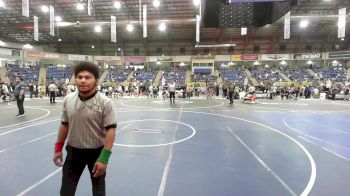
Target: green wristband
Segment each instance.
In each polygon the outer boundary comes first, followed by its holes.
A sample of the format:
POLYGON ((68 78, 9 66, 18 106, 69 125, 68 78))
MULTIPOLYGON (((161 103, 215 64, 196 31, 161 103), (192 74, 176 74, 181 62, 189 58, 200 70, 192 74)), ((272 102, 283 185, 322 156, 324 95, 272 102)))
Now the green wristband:
POLYGON ((102 163, 107 164, 110 156, 112 152, 108 149, 106 149, 104 148, 101 152, 99 158, 98 156, 97 162, 101 162, 102 163))

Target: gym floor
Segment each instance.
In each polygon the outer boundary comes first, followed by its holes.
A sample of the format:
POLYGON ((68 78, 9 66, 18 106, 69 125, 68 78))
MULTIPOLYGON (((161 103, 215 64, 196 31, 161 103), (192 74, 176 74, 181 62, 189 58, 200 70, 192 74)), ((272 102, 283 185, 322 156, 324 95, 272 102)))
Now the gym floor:
MULTIPOLYGON (((231 106, 226 99, 178 99, 174 106, 160 99, 135 98, 125 99, 114 99, 118 115, 117 137, 108 167, 106 180, 107 195, 130 196, 199 196, 274 195, 278 196, 291 195, 349 195, 350 189, 348 182, 350 175, 350 128, 349 124, 350 102, 341 101, 299 100, 261 100, 256 104, 245 104, 236 100, 231 106)), ((24 104, 26 116, 16 118, 17 108, 14 102, 0 104, 0 174, 1 178, 0 189, 1 195, 7 196, 18 195, 59 195, 62 174, 61 169, 55 166, 52 161, 54 144, 56 139, 60 118, 62 100, 58 99, 56 104, 50 104, 48 99, 27 99, 24 104)), ((91 185, 87 167, 80 180, 76 195, 81 196, 91 195, 91 185)))

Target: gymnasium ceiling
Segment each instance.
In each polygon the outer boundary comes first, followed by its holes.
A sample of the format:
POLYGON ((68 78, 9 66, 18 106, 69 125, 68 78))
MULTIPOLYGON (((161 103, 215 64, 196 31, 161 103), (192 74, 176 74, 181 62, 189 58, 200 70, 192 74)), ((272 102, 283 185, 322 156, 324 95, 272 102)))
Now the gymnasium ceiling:
MULTIPOLYGON (((0 7, 0 40, 18 43, 30 43, 40 45, 75 44, 110 44, 110 16, 114 14, 117 18, 117 44, 127 45, 129 43, 162 43, 166 44, 178 42, 181 43, 188 42, 195 43, 195 17, 198 12, 198 8, 194 5, 192 0, 161 0, 161 4, 159 8, 154 8, 152 4, 152 0, 142 0, 142 4, 148 4, 148 38, 144 39, 142 35, 142 27, 139 23, 139 0, 122 0, 122 6, 118 11, 114 6, 114 1, 108 0, 94 0, 94 16, 88 16, 86 6, 88 0, 30 0, 30 18, 24 17, 21 10, 22 0, 3 0, 6 6, 5 8, 0 7), (55 16, 61 17, 66 26, 62 26, 56 27, 56 36, 49 35, 49 12, 45 13, 41 11, 41 5, 53 5, 55 9, 55 16), (39 42, 33 41, 33 15, 39 16, 39 42), (160 32, 157 25, 164 20, 168 29, 164 32, 160 32), (76 9, 76 2, 83 2, 85 5, 85 9, 81 11, 76 9), (132 32, 128 32, 125 26, 129 23, 133 23, 136 29, 132 32), (94 30, 95 25, 100 25, 103 31, 97 34, 94 30), (76 25, 76 21, 80 21, 80 25, 76 25), (63 40, 58 44, 58 39, 63 40)), ((298 4, 291 12, 291 37, 304 36, 308 36, 321 40, 326 39, 337 39, 337 31, 338 9, 346 7, 349 14, 350 8, 350 0, 298 0, 298 4), (309 26, 305 29, 299 29, 299 22, 303 19, 309 19, 309 26)), ((241 39, 240 28, 230 28, 226 29, 214 28, 201 28, 201 42, 206 43, 223 43, 237 39, 241 39)), ((255 38, 283 39, 283 19, 279 19, 276 23, 262 27, 256 28, 249 28, 247 36, 255 38)), ((349 38, 350 32, 349 28, 350 22, 350 16, 348 13, 347 18, 347 33, 349 38)))

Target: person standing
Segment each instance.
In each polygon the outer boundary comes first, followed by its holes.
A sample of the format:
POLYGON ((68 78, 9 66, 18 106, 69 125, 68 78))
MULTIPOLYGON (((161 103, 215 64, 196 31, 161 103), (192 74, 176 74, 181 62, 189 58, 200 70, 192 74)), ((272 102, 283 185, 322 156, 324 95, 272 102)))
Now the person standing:
POLYGON ((50 85, 48 87, 50 98, 50 103, 56 103, 55 100, 57 90, 58 90, 56 85, 55 85, 53 81, 52 81, 50 85))
POLYGON ((229 85, 228 89, 228 93, 229 99, 230 100, 229 104, 233 104, 233 99, 234 89, 235 89, 234 85, 229 85))
POLYGON ((92 191, 94 196, 102 196, 106 195, 105 184, 106 170, 109 159, 115 138, 115 132, 117 125, 116 113, 113 102, 107 97, 97 92, 96 88, 98 83, 99 71, 97 65, 87 62, 82 62, 74 67, 74 73, 78 91, 70 94, 65 97, 63 103, 63 108, 57 141, 55 144, 54 156, 53 160, 56 166, 63 166, 62 173, 63 171, 62 182, 60 192, 60 196, 67 196, 74 195, 81 175, 87 164, 89 171, 92 184, 92 191), (66 147, 67 155, 63 164, 62 148, 63 148, 66 138, 68 138, 66 147))
POLYGON ((173 82, 168 85, 169 94, 170 100, 170 104, 175 104, 175 97, 176 85, 174 80, 173 82))
POLYGON ((18 111, 17 117, 24 116, 25 114, 24 108, 23 104, 25 96, 25 86, 23 82, 23 78, 18 76, 17 78, 16 76, 16 82, 17 84, 14 91, 14 96, 17 103, 18 111))

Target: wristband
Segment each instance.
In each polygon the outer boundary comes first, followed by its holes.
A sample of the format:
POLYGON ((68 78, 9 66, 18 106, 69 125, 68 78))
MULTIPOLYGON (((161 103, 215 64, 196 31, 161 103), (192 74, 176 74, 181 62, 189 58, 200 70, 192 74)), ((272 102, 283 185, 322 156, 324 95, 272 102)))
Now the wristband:
POLYGON ((104 148, 101 152, 99 158, 98 156, 97 162, 101 162, 102 163, 107 164, 110 156, 112 152, 111 151, 111 150, 104 148))
POLYGON ((64 142, 56 142, 55 145, 54 151, 55 153, 60 152, 61 152, 64 145, 64 142))

